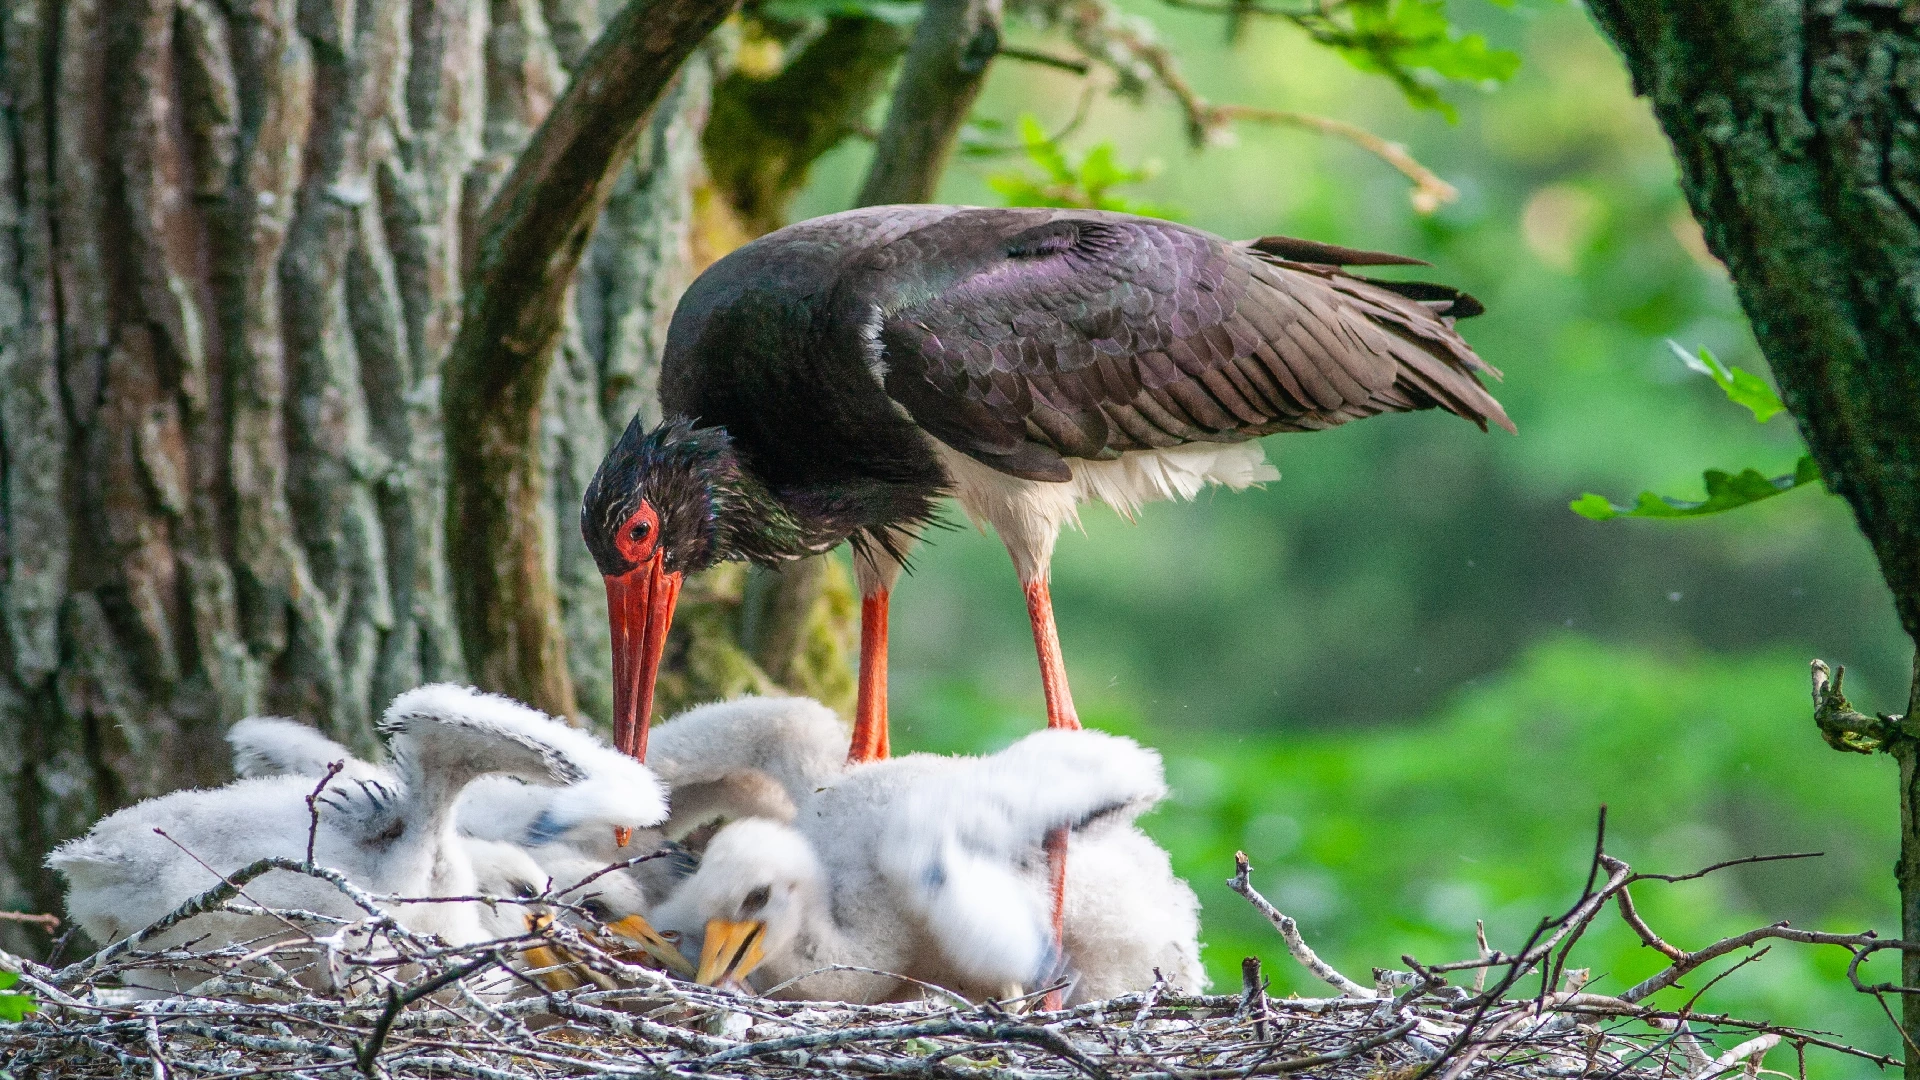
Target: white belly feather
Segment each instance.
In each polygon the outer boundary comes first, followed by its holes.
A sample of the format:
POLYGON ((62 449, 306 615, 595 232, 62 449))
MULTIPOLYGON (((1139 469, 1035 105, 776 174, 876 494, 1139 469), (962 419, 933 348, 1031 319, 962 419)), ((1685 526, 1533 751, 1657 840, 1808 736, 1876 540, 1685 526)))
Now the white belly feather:
POLYGON ((1079 528, 1078 504, 1097 499, 1130 520, 1145 503, 1195 497, 1209 483, 1237 490, 1279 479, 1279 471, 1266 460, 1260 442, 1252 440, 1236 443, 1192 443, 1169 448, 1126 452, 1112 460, 1067 459, 1074 477, 1068 482, 1031 481, 1003 474, 935 440, 938 456, 953 481, 955 498, 976 527, 992 526, 1007 546, 1023 583, 1044 578, 1060 528, 1069 522, 1079 528))

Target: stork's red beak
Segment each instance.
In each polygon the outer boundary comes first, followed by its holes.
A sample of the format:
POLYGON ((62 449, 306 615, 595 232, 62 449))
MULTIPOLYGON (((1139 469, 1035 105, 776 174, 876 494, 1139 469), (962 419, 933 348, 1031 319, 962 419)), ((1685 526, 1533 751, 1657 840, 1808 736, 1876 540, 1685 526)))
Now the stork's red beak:
POLYGON ((682 580, 682 573, 664 570, 664 553, 657 550, 651 557, 620 576, 605 576, 611 632, 614 685, 614 726, 616 747, 637 759, 644 760, 658 672, 682 580))

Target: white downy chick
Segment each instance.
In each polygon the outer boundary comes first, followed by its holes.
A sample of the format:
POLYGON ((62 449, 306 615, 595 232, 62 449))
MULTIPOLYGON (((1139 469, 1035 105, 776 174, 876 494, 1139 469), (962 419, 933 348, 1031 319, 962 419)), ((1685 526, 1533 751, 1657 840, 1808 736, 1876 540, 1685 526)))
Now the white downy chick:
MULTIPOLYGON (((358 886, 381 896, 472 896, 477 885, 473 859, 454 829, 454 803, 462 789, 477 776, 502 773, 562 787, 554 814, 576 825, 645 827, 665 818, 665 798, 650 772, 585 734, 514 701, 456 686, 438 683, 399 695, 380 722, 395 763, 388 777, 336 778, 320 796, 321 811, 313 837, 315 862, 341 871, 358 886), (624 763, 625 783, 570 793, 565 787, 586 779, 590 762, 605 775, 607 757, 624 763)), ((309 832, 308 799, 314 778, 291 775, 240 780, 221 788, 181 791, 145 801, 102 819, 89 833, 56 849, 46 861, 68 879, 68 911, 92 936, 105 943, 130 935, 262 856, 303 860, 309 832)), ((356 920, 365 914, 332 886, 304 875, 274 870, 246 885, 246 895, 260 903, 356 920)), ((203 948, 286 935, 288 930, 272 917, 214 913, 187 921, 151 942, 154 947, 199 938, 203 948)), ((462 944, 491 938, 475 903, 395 904, 391 914, 410 929, 462 944)))
MULTIPOLYGON (((703 982, 747 978, 763 990, 831 964, 852 964, 935 983, 976 999, 1042 985, 1063 966, 1053 947, 1043 843, 1046 832, 1061 825, 1089 838, 1123 828, 1165 794, 1158 756, 1129 740, 1093 731, 1046 731, 1030 736, 996 755, 976 759, 918 755, 854 766, 801 802, 793 829, 743 821, 720 830, 699 870, 655 912, 656 926, 701 944, 703 982)), ((781 991, 793 998, 873 1001, 915 996, 919 989, 899 979, 848 972, 812 975, 781 991)), ((1112 951, 1115 934, 1100 937, 1112 951)))
MULTIPOLYGON (((600 873, 610 864, 551 837, 552 830, 607 838, 607 847, 614 850, 612 830, 580 816, 565 817, 554 806, 561 789, 497 774, 478 777, 461 792, 456 805, 456 822, 474 867, 480 896, 531 898, 553 890, 564 903, 575 905, 592 920, 655 949, 672 950, 653 934, 644 917, 650 901, 639 880, 629 872, 600 873)), ((295 721, 279 718, 250 718, 236 723, 226 736, 234 748, 234 769, 243 776, 298 775, 317 779, 339 762, 343 778, 380 784, 394 783, 393 769, 354 757, 348 748, 295 721)), ((617 787, 635 778, 632 759, 603 747, 599 753, 576 753, 574 760, 586 777, 572 784, 617 787)), ((502 903, 482 908, 481 919, 494 938, 525 933, 529 917, 548 913, 544 907, 502 903)), ((635 844, 621 858, 648 850, 635 844)), ((637 834, 650 837, 654 830, 639 829, 637 834)))

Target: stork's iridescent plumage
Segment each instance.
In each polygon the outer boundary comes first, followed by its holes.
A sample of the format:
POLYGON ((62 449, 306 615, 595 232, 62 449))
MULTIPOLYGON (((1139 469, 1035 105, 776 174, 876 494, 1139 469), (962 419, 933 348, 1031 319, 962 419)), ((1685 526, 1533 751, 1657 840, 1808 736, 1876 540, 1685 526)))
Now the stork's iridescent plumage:
POLYGON ((666 422, 650 432, 633 423, 600 467, 583 504, 583 534, 607 582, 615 653, 617 742, 643 756, 654 681, 682 575, 727 559, 776 564, 852 541, 863 600, 862 652, 853 758, 886 757, 885 652, 887 599, 904 555, 947 494, 1003 537, 1027 595, 1051 727, 1077 727, 1046 586, 1053 541, 1079 502, 1097 498, 1128 512, 1144 502, 1192 495, 1210 482, 1239 488, 1274 476, 1253 439, 1269 433, 1323 429, 1377 413, 1440 407, 1481 425, 1513 426, 1474 373, 1495 374, 1454 331, 1453 320, 1481 311, 1472 298, 1445 286, 1373 280, 1340 268, 1417 261, 1279 237, 1236 243, 1165 221, 1095 211, 899 206, 864 209, 798 223, 748 244, 713 265, 689 288, 672 321, 659 384, 666 422))

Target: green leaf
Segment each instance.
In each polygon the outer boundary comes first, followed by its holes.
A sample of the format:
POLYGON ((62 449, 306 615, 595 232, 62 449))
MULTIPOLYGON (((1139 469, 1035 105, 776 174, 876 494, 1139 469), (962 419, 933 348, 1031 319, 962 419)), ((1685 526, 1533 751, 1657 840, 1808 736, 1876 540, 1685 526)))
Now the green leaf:
POLYGON ((1075 171, 1056 143, 1049 137, 1036 118, 1030 114, 1023 114, 1020 119, 1020 133, 1029 159, 1044 170, 1055 183, 1072 184, 1076 179, 1075 171))
POLYGON ((1569 508, 1575 513, 1592 520, 1603 521, 1622 517, 1668 519, 1699 517, 1723 512, 1764 500, 1815 483, 1821 479, 1819 470, 1811 455, 1802 455, 1793 474, 1770 477, 1751 467, 1735 475, 1722 470, 1707 470, 1703 475, 1707 498, 1702 501, 1679 500, 1643 490, 1632 507, 1618 506, 1599 494, 1587 493, 1569 503, 1569 508))
POLYGON ((1021 142, 1029 160, 1045 172, 1044 178, 1016 171, 988 175, 987 184, 1011 206, 1089 208, 1173 219, 1178 215, 1170 208, 1113 195, 1110 189, 1148 179, 1156 172, 1152 162, 1136 168, 1119 163, 1112 143, 1102 142, 1092 148, 1076 162, 1070 158, 1030 114, 1020 118, 1021 142))
MULTIPOLYGON (((31 994, 19 993, 0 993, 0 1022, 17 1023, 27 1015, 37 1010, 38 1002, 31 994)), ((20 977, 17 973, 0 972, 0 990, 8 989, 18 982, 20 977)))
POLYGON ((1516 53, 1491 47, 1480 34, 1459 34, 1447 16, 1445 0, 1351 0, 1335 9, 1340 13, 1310 17, 1302 24, 1316 41, 1334 48, 1359 69, 1383 74, 1392 79, 1412 106, 1441 112, 1451 120, 1458 118, 1454 109, 1440 95, 1435 84, 1450 81, 1485 83, 1510 79, 1521 63, 1516 53))
POLYGON ((1785 409, 1784 404, 1766 380, 1743 369, 1724 365, 1705 346, 1701 346, 1696 357, 1670 338, 1667 343, 1679 359, 1690 369, 1712 378, 1731 401, 1750 410, 1756 422, 1765 423, 1785 409))

